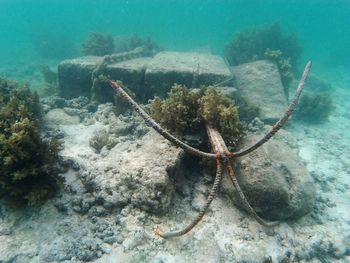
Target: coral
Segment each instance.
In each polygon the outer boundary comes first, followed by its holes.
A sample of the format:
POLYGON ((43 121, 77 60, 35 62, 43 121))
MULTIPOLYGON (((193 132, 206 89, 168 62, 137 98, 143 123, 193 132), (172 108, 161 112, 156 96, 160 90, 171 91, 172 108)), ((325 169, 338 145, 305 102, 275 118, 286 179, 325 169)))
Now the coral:
POLYGON ((264 54, 265 58, 272 61, 276 63, 277 67, 278 67, 281 78, 281 82, 282 82, 284 88, 284 92, 287 99, 289 98, 289 87, 291 83, 294 78, 292 70, 292 67, 290 63, 290 58, 285 58, 281 50, 272 50, 268 48, 265 52, 264 54))
POLYGON ((268 49, 281 51, 286 59, 290 59, 290 64, 295 72, 297 69, 297 65, 301 55, 301 48, 295 35, 286 35, 281 32, 280 26, 277 22, 272 25, 242 32, 236 34, 235 40, 225 46, 225 55, 230 65, 236 65, 264 58, 264 53, 268 49))
POLYGON ((99 130, 93 134, 89 141, 90 146, 96 150, 99 153, 103 147, 107 145, 109 141, 109 136, 108 132, 104 129, 100 130, 99 130))
POLYGON ((84 55, 88 55, 101 56, 112 54, 114 51, 114 42, 112 36, 108 35, 104 35, 99 33, 93 32, 94 33, 90 33, 88 38, 82 47, 82 52, 84 55))
POLYGON ((110 136, 108 132, 104 129, 99 129, 101 130, 97 130, 90 139, 89 142, 90 146, 95 149, 97 153, 100 153, 101 149, 106 146, 109 149, 113 148, 118 142, 118 140, 117 139, 110 136))
POLYGON ((150 110, 154 119, 169 130, 181 135, 189 132, 196 133, 207 123, 218 128, 230 146, 234 146, 239 139, 243 134, 243 127, 239 119, 237 107, 233 105, 230 99, 219 92, 212 88, 196 90, 190 90, 184 86, 175 84, 171 90, 168 99, 162 100, 158 97, 152 100, 150 110))
POLYGON ((55 163, 60 144, 56 140, 49 141, 45 141, 41 139, 39 131, 39 120, 41 115, 38 95, 30 91, 28 87, 19 85, 15 82, 0 78, 0 188, 10 196, 19 201, 32 205, 38 204, 53 194, 59 188, 60 182, 58 175, 58 169, 55 163))
POLYGON ((324 122, 328 120, 328 118, 335 108, 332 97, 328 94, 316 93, 309 93, 304 94, 301 98, 299 108, 296 113, 296 116, 299 120, 307 123, 316 124, 324 122))

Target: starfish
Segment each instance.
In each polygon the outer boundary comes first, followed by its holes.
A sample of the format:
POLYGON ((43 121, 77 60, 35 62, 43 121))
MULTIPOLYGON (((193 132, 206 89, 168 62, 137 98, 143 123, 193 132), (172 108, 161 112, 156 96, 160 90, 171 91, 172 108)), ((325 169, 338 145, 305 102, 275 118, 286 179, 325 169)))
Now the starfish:
POLYGON ((207 122, 206 129, 212 149, 211 153, 204 152, 193 147, 183 142, 171 134, 163 128, 146 113, 124 90, 122 85, 115 81, 109 80, 109 84, 117 93, 121 97, 144 119, 146 123, 166 139, 190 154, 205 158, 216 159, 216 173, 213 185, 210 191, 205 204, 200 210, 197 216, 192 222, 182 229, 177 231, 165 233, 158 228, 155 230, 156 234, 165 239, 182 236, 192 230, 202 219, 216 195, 222 180, 223 169, 225 169, 230 179, 237 191, 238 197, 251 216, 252 216, 261 224, 265 226, 274 226, 280 222, 268 222, 258 216, 247 200, 237 181, 232 164, 232 159, 246 155, 260 147, 275 135, 288 121, 299 102, 300 96, 304 88, 305 81, 313 63, 310 60, 306 65, 295 94, 291 102, 280 119, 273 125, 269 132, 254 144, 244 149, 234 152, 230 152, 218 130, 207 122))

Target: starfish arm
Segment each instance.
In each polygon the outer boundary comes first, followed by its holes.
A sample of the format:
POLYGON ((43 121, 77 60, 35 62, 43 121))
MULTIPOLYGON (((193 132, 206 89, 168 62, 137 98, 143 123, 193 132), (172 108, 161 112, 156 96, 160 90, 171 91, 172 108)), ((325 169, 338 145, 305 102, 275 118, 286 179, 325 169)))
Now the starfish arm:
POLYGON ((282 116, 265 136, 251 146, 237 152, 231 152, 228 156, 234 157, 238 157, 243 156, 253 151, 262 145, 266 142, 272 137, 286 124, 299 102, 299 99, 304 87, 305 81, 309 72, 311 68, 312 63, 310 60, 306 65, 298 86, 297 90, 294 96, 292 101, 282 116))
POLYGON ((238 193, 238 196, 241 202, 251 215, 261 224, 265 226, 274 226, 278 224, 280 223, 278 222, 266 222, 265 220, 258 216, 254 209, 253 209, 249 203, 240 187, 238 182, 235 176, 233 168, 230 162, 228 162, 226 167, 227 171, 228 174, 232 182, 238 193))
POLYGON ((120 96, 143 118, 147 124, 155 130, 166 139, 173 143, 175 145, 181 148, 187 152, 200 157, 208 158, 212 158, 212 159, 216 158, 216 155, 212 153, 207 153, 194 148, 183 142, 172 135, 164 129, 149 116, 122 88, 121 85, 114 81, 109 81, 109 83, 112 87, 117 93, 120 96))
POLYGON ((161 230, 157 229, 155 230, 156 234, 166 239, 169 238, 181 236, 187 233, 193 229, 202 219, 208 208, 215 197, 219 188, 222 178, 222 165, 221 161, 217 158, 217 169, 215 178, 214 183, 207 198, 207 200, 205 204, 195 219, 187 226, 184 229, 172 232, 163 233, 161 230))

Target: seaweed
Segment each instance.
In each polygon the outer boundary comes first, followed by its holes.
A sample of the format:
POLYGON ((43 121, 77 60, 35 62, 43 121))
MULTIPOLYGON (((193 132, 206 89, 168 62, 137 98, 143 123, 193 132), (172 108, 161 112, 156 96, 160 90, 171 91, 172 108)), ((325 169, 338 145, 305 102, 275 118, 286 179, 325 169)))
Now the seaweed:
POLYGON ((40 122, 41 112, 38 94, 30 91, 28 86, 22 86, 13 81, 11 81, 0 77, 0 187, 7 195, 20 203, 35 205, 44 201, 56 192, 62 182, 58 175, 58 168, 56 164, 57 154, 60 148, 60 144, 57 140, 45 141, 40 136, 40 122))
POLYGON ((319 124, 327 121, 329 117, 335 108, 332 96, 326 93, 309 93, 304 94, 301 98, 298 110, 296 112, 296 118, 301 121, 306 123, 313 124, 319 124))
POLYGON ((217 128, 220 132, 222 136, 229 146, 234 146, 239 140, 243 135, 243 126, 239 119, 238 108, 239 107, 235 106, 229 98, 213 88, 210 88, 205 90, 203 97, 200 100, 200 104, 199 113, 203 120, 213 126, 217 128))
POLYGON ((265 58, 276 63, 277 66, 280 74, 282 84, 284 88, 284 92, 287 99, 288 101, 289 97, 289 87, 294 78, 292 67, 290 62, 290 58, 286 58, 280 50, 275 50, 267 49, 264 54, 265 58))
POLYGON ((145 55, 151 56, 160 51, 161 49, 155 41, 149 38, 142 38, 137 35, 132 35, 134 36, 130 37, 127 43, 128 50, 133 50, 138 47, 143 47, 145 55))
POLYGON ((175 84, 172 88, 167 99, 163 100, 156 96, 151 102, 150 110, 153 118, 167 129, 180 135, 187 133, 200 133, 206 122, 207 123, 217 127, 224 137, 228 142, 229 146, 234 146, 243 135, 244 131, 243 126, 239 119, 238 108, 234 105, 230 99, 218 91, 212 88, 207 88, 196 90, 189 90, 186 86, 175 84))
POLYGON ((159 97, 155 97, 151 102, 150 108, 150 112, 153 118, 157 121, 163 126, 179 135, 182 135, 193 130, 198 130, 201 126, 201 119, 198 114, 198 110, 200 106, 199 100, 203 95, 203 90, 199 91, 190 91, 186 86, 182 85, 175 84, 170 91, 167 99, 163 100, 159 97))
POLYGON ((225 46, 225 56, 231 66, 237 65, 265 58, 265 53, 267 49, 274 50, 279 50, 283 55, 285 59, 288 59, 294 72, 296 72, 298 67, 298 62, 301 56, 302 50, 295 35, 282 33, 280 25, 276 22, 271 25, 251 30, 249 30, 237 33, 233 41, 225 46))
POLYGON ((148 37, 146 38, 141 37, 136 34, 134 34, 130 36, 118 36, 114 37, 115 45, 115 52, 118 53, 126 52, 134 50, 141 47, 143 48, 143 54, 146 56, 152 56, 162 50, 162 48, 152 39, 148 37))
POLYGON ((112 54, 114 51, 114 41, 111 35, 104 35, 100 33, 94 32, 93 32, 89 34, 88 38, 85 43, 83 43, 82 47, 82 51, 83 55, 103 56, 106 55, 112 54))

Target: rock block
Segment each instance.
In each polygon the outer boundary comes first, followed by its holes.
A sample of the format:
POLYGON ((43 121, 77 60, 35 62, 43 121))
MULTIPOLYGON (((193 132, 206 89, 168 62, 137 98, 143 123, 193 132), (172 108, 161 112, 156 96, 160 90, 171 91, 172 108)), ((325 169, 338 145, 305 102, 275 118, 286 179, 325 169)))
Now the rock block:
POLYGON ((150 94, 165 95, 170 90, 174 83, 182 84, 193 88, 202 85, 208 86, 209 85, 215 84, 231 77, 231 73, 229 69, 222 58, 220 57, 209 54, 204 54, 188 52, 159 52, 147 66, 145 78, 145 86, 148 91, 149 89, 150 94))
POLYGON ((71 116, 66 113, 63 109, 51 109, 44 117, 45 124, 46 123, 52 125, 60 125, 58 124, 65 125, 75 125, 80 123, 80 121, 79 116, 71 116))
POLYGON ((238 91, 238 95, 244 97, 247 101, 249 103, 260 108, 261 119, 268 124, 272 124, 278 120, 282 115, 287 106, 287 102, 284 95, 284 91, 277 66, 273 62, 262 60, 236 66, 231 68, 231 71, 234 77, 234 84, 238 91))
MULTIPOLYGON (((91 95, 92 80, 91 78, 93 69, 102 61, 102 57, 90 56, 75 59, 65 60, 58 65, 58 74, 60 94, 62 97, 69 98, 84 96, 90 97, 91 95)), ((132 91, 136 94, 138 94, 139 99, 143 99, 147 94, 142 90, 143 86, 144 74, 147 64, 152 58, 142 57, 110 64, 106 70, 106 74, 110 76, 111 79, 120 80, 132 91)), ((103 101, 112 101, 113 99, 111 95, 110 98, 103 101)), ((112 93, 106 92, 107 95, 112 93)))
MULTIPOLYGON (((174 83, 183 84, 189 87, 198 87, 202 85, 208 86, 222 81, 231 77, 231 73, 229 69, 222 58, 215 55, 185 52, 160 52, 154 58, 144 57, 126 60, 108 65, 105 72, 111 79, 120 80, 132 91, 136 94, 137 100, 141 101, 145 101, 155 95, 164 95, 170 90, 174 83)), ((60 94, 62 97, 69 98, 81 96, 91 97, 92 78, 91 80, 92 71, 102 61, 102 57, 89 56, 73 59, 65 60, 58 65, 58 74, 60 94)), ((96 97, 103 99, 99 102, 113 101, 113 93, 108 91, 100 90, 96 97)))
POLYGON ((84 57, 66 60, 62 61, 58 66, 58 79, 60 96, 67 98, 72 98, 82 96, 90 97, 90 92, 92 84, 91 74, 96 65, 102 61, 102 57, 91 56, 84 57))
MULTIPOLYGON (((274 138, 253 152, 246 156, 237 159, 237 179, 246 197, 251 205, 259 215, 266 219, 274 221, 279 220, 296 219, 301 217, 311 211, 315 202, 315 185, 304 164, 298 156, 298 150, 296 141, 287 131, 281 130, 274 138)), ((256 133, 245 138, 239 148, 245 148, 255 142, 262 137, 262 134, 256 133)), ((232 182, 224 182, 225 188, 228 187, 226 191, 232 196, 236 204, 242 206, 235 195, 232 193, 232 182)))
POLYGON ((135 93, 138 101, 144 101, 151 96, 144 88, 144 79, 146 68, 152 59, 153 58, 147 57, 141 57, 112 64, 107 67, 107 74, 110 78, 114 80, 118 80, 122 81, 124 85, 126 85, 129 89, 135 93))
POLYGON ((175 187, 171 178, 181 171, 182 150, 172 146, 159 135, 152 130, 139 140, 134 143, 122 143, 118 144, 105 156, 103 162, 110 168, 106 173, 104 164, 99 167, 103 169, 94 180, 96 188, 101 190, 95 194, 99 200, 105 200, 104 205, 109 202, 108 207, 122 207, 129 204, 142 210, 157 214, 166 212, 171 206, 175 191, 175 187))

